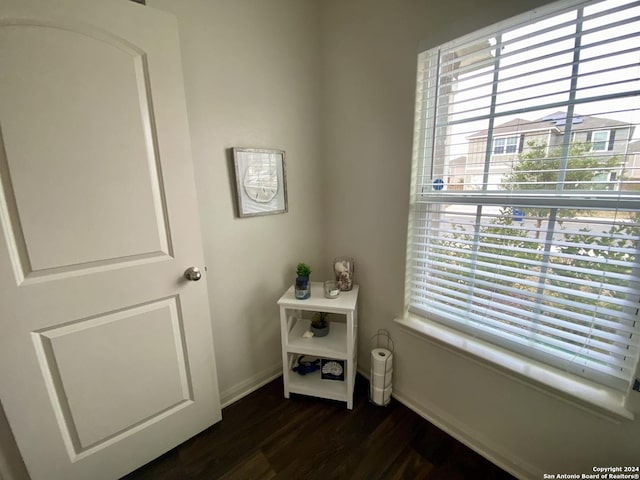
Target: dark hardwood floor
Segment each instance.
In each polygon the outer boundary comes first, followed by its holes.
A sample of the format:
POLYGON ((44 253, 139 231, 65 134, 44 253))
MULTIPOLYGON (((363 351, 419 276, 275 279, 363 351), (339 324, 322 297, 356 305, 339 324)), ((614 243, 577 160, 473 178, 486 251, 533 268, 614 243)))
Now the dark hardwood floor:
POLYGON ((126 476, 125 480, 155 480, 224 479, 243 480, 266 479, 412 479, 512 479, 514 478, 394 400, 388 407, 377 407, 368 401, 366 380, 358 376, 353 411, 346 410, 346 403, 295 395, 289 400, 284 399, 281 377, 223 410, 223 420, 159 458, 126 476))

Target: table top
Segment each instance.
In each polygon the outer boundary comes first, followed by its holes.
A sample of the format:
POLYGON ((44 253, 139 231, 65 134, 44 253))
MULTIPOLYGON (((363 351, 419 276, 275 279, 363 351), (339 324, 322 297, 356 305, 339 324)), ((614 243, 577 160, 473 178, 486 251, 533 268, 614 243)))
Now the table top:
POLYGON ((341 291, 338 297, 330 299, 324 296, 324 286, 323 282, 310 282, 311 288, 311 294, 310 298, 302 300, 295 298, 295 290, 293 285, 284 293, 277 303, 281 306, 303 310, 314 310, 330 312, 342 312, 355 310, 357 302, 359 290, 359 286, 354 284, 352 290, 348 291, 341 291))

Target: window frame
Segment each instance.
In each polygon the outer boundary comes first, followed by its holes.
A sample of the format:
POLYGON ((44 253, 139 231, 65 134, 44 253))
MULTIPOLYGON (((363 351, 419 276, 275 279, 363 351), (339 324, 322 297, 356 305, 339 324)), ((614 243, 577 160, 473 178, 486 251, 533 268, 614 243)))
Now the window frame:
POLYGON ((609 146, 611 132, 610 128, 606 130, 595 130, 591 132, 591 150, 589 151, 596 152, 605 152, 610 151, 609 146), (597 141, 594 139, 597 134, 605 134, 606 138, 603 140, 599 140, 597 141), (604 148, 600 149, 601 148, 595 148, 597 144, 603 144, 604 148))
MULTIPOLYGON (((596 3, 582 0, 571 0, 553 4, 530 13, 504 21, 475 33, 447 43, 447 46, 453 47, 467 43, 470 39, 477 38, 481 38, 492 32, 509 28, 513 28, 526 23, 531 23, 545 16, 551 16, 560 14, 575 9, 580 6, 596 3)), ((413 318, 416 318, 416 311, 411 311, 410 304, 411 289, 409 285, 412 276, 408 270, 407 279, 407 287, 405 290, 405 320, 413 318)), ((513 153, 495 153, 495 139, 504 139, 504 143, 503 147, 506 151, 506 140, 510 135, 501 135, 493 140, 490 147, 491 155, 511 155, 519 153, 519 143, 515 143, 516 149, 513 153)), ((438 326, 442 325, 437 321, 434 325, 430 314, 424 315, 417 315, 421 322, 438 326)), ((421 188, 414 182, 412 182, 412 199, 419 195, 417 189, 421 188)), ((409 220, 409 229, 413 228, 413 219, 415 215, 415 211, 411 208, 409 220)), ((426 94, 423 90, 422 94, 423 98, 416 97, 416 112, 420 102, 425 102, 426 94)), ((428 150, 432 146, 426 145, 430 142, 423 139, 421 142, 424 142, 418 149, 428 150)), ((407 268, 409 268, 411 246, 407 247, 407 268)), ((429 125, 424 123, 419 126, 428 130, 434 128, 433 124, 429 125)), ((608 151, 609 130, 605 144, 605 149, 595 151, 608 151)), ((462 338, 469 338, 468 334, 463 332, 459 332, 455 333, 462 338)), ((589 380, 579 379, 577 382, 587 384, 589 380)), ((423 44, 420 50, 428 50, 428 46, 423 44)), ((415 171, 416 153, 414 148, 414 169, 415 171)), ((399 323, 406 325, 409 323, 400 319, 399 323)), ((525 358, 524 363, 532 361, 525 358)), ((496 200, 496 205, 500 204, 500 200, 496 200)), ((571 134, 572 138, 576 132, 574 131, 571 134)), ((424 81, 419 77, 418 82, 424 81)), ((419 125, 416 121, 416 129, 419 125)), ((487 192, 483 192, 485 195, 485 201, 487 192)), ((636 376, 638 366, 636 364, 636 376)), ((553 369, 556 367, 550 366, 549 368, 553 369)))
POLYGON ((519 146, 520 139, 520 135, 501 135, 493 138, 492 155, 496 156, 503 155, 510 155, 517 154, 519 146), (499 140, 503 144, 499 147, 504 151, 496 152, 496 149, 499 148, 496 144, 499 140), (509 147, 513 147, 513 151, 507 151, 509 147), (509 140, 515 140, 510 145, 509 140))

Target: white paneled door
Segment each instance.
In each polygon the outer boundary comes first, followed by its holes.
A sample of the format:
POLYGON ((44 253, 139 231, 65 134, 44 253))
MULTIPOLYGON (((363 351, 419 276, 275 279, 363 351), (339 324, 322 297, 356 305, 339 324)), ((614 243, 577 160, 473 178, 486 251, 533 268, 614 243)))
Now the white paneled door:
POLYGON ((221 419, 205 280, 188 281, 183 273, 190 267, 204 268, 194 184, 176 21, 171 15, 124 0, 1 0, 0 13, 0 399, 32 480, 114 479, 126 474, 221 419))

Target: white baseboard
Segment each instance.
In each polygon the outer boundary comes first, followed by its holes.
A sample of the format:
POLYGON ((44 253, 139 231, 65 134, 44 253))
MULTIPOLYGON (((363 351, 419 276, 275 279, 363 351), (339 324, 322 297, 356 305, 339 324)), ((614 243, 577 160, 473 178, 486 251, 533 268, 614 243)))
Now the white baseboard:
MULTIPOLYGON (((488 460, 520 480, 538 480, 544 476, 539 470, 527 463, 514 458, 509 452, 501 453, 502 448, 483 435, 478 432, 471 431, 449 414, 434 406, 426 405, 422 402, 418 402, 393 388, 392 397, 446 433, 488 460)), ((357 370, 364 377, 369 379, 368 372, 357 370)))
POLYGON ((224 408, 244 397, 270 382, 282 374, 282 366, 280 363, 271 367, 256 374, 224 391, 220 392, 221 408, 224 408))

